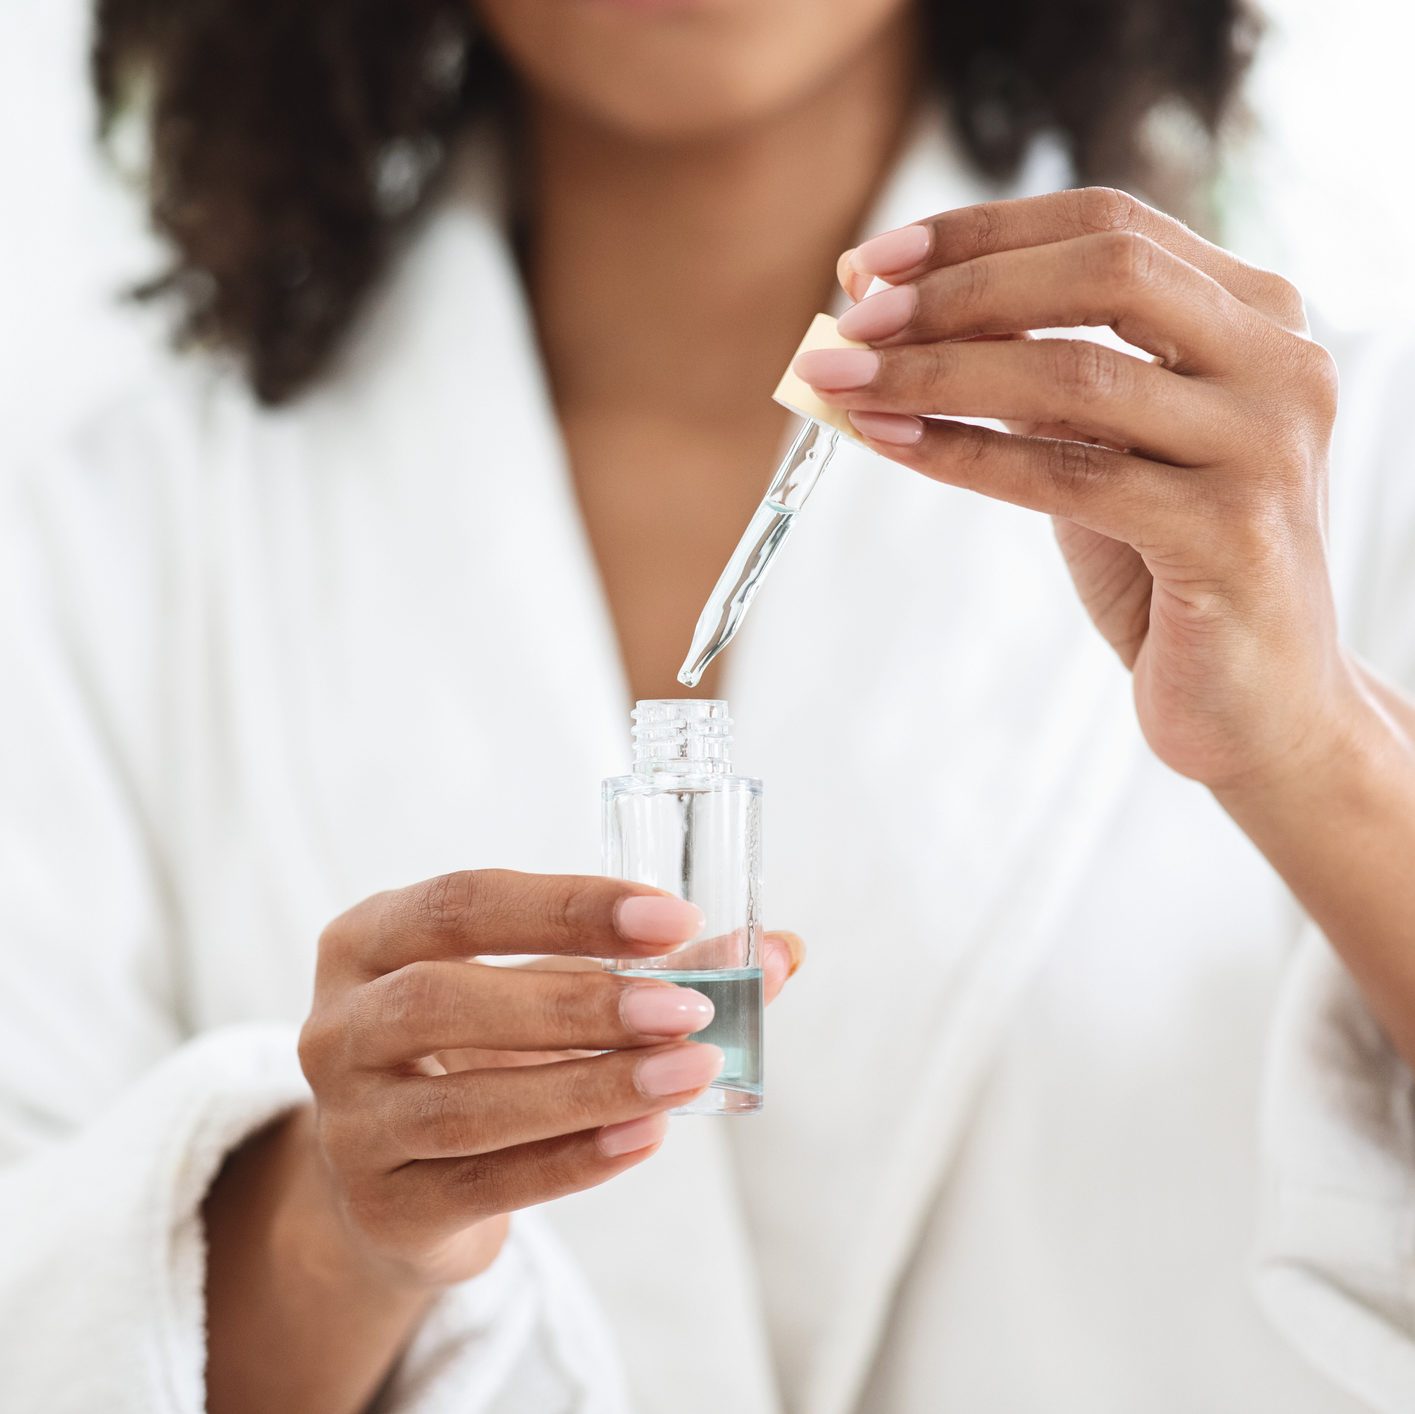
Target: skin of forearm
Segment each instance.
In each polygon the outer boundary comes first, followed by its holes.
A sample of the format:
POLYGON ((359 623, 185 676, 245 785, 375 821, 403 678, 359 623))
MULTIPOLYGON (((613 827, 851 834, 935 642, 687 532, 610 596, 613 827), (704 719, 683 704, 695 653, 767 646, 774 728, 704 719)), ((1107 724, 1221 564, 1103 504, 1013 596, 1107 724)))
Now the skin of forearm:
POLYGON ((1357 710, 1340 743, 1324 756, 1322 765, 1278 781, 1217 793, 1219 801, 1271 862, 1350 969, 1377 1019, 1408 1064, 1415 1066, 1415 704, 1363 667, 1354 672, 1360 690, 1357 710))
POLYGON ((1411 749, 1415 751, 1415 702, 1404 695, 1365 664, 1353 661, 1352 666, 1362 687, 1379 710, 1385 713, 1396 730, 1404 738, 1411 749))
POLYGON ((208 1319, 207 1408, 214 1414, 359 1414, 371 1405, 435 1293, 412 1285, 402 1286, 370 1265, 353 1259, 316 1169, 312 1110, 302 1107, 260 1133, 231 1155, 210 1191, 204 1209, 208 1251, 206 1288, 208 1319))

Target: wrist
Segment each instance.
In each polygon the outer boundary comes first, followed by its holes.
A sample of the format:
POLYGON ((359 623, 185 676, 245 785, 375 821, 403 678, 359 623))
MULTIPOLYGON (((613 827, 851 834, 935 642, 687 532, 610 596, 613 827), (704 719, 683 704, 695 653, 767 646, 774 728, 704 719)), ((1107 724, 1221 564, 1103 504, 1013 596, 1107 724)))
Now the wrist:
POLYGON ((1343 653, 1338 684, 1328 696, 1324 709, 1314 713, 1300 744, 1268 761, 1263 767, 1228 782, 1209 786, 1220 804, 1241 823, 1304 810, 1364 813, 1374 802, 1388 794, 1392 785, 1415 770, 1410 744, 1375 697, 1360 666, 1343 653))
POLYGON ((275 1259, 288 1268, 300 1288, 362 1293, 367 1301, 388 1310, 405 1309, 415 1313, 434 1299, 437 1289, 406 1265, 375 1250, 354 1225, 335 1178, 319 1145, 313 1106, 308 1105, 290 1113, 269 1137, 266 1159, 268 1179, 276 1191, 270 1219, 270 1244, 275 1259))

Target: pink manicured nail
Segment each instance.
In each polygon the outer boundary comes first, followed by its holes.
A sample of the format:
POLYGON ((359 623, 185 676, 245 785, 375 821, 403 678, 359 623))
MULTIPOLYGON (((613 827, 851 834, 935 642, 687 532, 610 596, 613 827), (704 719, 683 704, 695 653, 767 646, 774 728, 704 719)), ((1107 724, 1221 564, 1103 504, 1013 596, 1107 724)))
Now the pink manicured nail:
POLYGON ((925 432, 922 419, 912 416, 886 413, 853 411, 848 414, 851 422, 869 439, 891 445, 908 446, 918 443, 925 432))
POLYGON ((870 277, 855 269, 853 263, 854 250, 848 250, 839 257, 836 268, 837 280, 846 294, 853 300, 860 300, 870 284, 870 277))
POLYGON ((818 388, 841 391, 863 387, 873 380, 879 369, 879 355, 868 349, 817 349, 798 354, 793 363, 793 371, 806 382, 818 388))
POLYGON ((711 1022, 715 1011, 712 1001, 699 992, 680 986, 650 983, 631 986, 623 992, 620 1004, 620 1015, 626 1026, 639 1033, 649 1035, 683 1035, 700 1031, 711 1022))
POLYGON ((667 1130, 668 1118, 665 1114, 659 1113, 601 1128, 596 1138, 597 1147, 606 1157, 619 1157, 648 1147, 662 1140, 667 1130))
POLYGON ((697 906, 680 899, 667 896, 633 896, 620 901, 614 915, 615 928, 621 936, 630 941, 665 944, 687 941, 696 935, 704 924, 704 915, 697 906))
POLYGON ((931 248, 932 237, 929 228, 919 225, 910 225, 877 236, 863 243, 851 253, 851 262, 857 270, 870 275, 885 276, 907 270, 923 261, 931 248))
POLYGON ((865 299, 842 314, 838 322, 839 333, 846 338, 862 342, 871 342, 888 338, 900 333, 913 319, 917 305, 917 291, 914 285, 902 285, 881 291, 865 299))
POLYGON ((659 1098, 701 1089, 709 1084, 720 1072, 725 1062, 725 1055, 717 1046, 695 1043, 651 1056, 639 1063, 634 1077, 639 1089, 648 1096, 659 1098))
POLYGON ((773 995, 783 986, 789 975, 790 969, 790 958, 785 945, 772 942, 765 945, 765 955, 763 967, 765 989, 767 993, 773 995))

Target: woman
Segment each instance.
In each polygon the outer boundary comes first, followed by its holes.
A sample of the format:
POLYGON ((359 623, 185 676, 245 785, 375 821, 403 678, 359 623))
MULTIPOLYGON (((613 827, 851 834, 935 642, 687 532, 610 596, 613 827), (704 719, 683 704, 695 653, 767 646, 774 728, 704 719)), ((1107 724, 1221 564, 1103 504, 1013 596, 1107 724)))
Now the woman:
MULTIPOLYGON (((1113 189, 1052 192, 1058 137, 1083 179, 1144 179, 1141 116, 1175 100, 1216 124, 1240 64, 1230 8, 1015 6, 995 17, 901 0, 558 0, 160 7, 110 0, 99 9, 103 92, 145 73, 154 107, 153 200, 192 337, 226 352, 255 392, 192 364, 16 486, 11 511, 7 941, 3 1036, 6 1248, 0 1402, 12 1408, 282 1410, 1016 1411, 1395 1410, 1415 1402, 1415 1321, 1408 1304, 1415 995, 1415 715, 1410 603, 1415 527, 1395 365, 1357 358, 1337 442, 1332 571, 1323 544, 1336 378, 1291 289, 1113 189), (845 450, 739 646, 704 691, 732 699, 740 763, 769 777, 772 910, 814 939, 816 961, 772 1018, 768 1114, 755 1124, 665 1126, 664 1112, 716 1072, 694 996, 561 970, 565 956, 662 951, 696 926, 683 904, 592 872, 594 782, 619 766, 630 699, 670 695, 690 626, 788 430, 767 396, 838 264, 856 350, 797 361, 872 450, 845 450), (1152 359, 1026 331, 1106 324, 1152 359), (548 955, 549 969, 467 966, 489 953, 548 955), (1011 434, 919 414, 1007 420, 1011 434)), ((765 965, 779 991, 800 950, 777 934, 765 965)))

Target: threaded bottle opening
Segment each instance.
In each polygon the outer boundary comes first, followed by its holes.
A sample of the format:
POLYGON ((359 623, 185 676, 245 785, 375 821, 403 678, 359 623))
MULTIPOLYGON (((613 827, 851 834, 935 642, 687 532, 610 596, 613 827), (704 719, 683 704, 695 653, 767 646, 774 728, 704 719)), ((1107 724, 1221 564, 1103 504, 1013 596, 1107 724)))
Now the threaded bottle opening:
POLYGON ((685 699, 639 701, 633 711, 634 766, 637 773, 668 772, 683 774, 730 774, 731 721, 726 701, 685 699))

